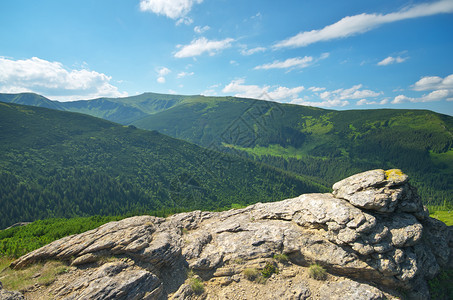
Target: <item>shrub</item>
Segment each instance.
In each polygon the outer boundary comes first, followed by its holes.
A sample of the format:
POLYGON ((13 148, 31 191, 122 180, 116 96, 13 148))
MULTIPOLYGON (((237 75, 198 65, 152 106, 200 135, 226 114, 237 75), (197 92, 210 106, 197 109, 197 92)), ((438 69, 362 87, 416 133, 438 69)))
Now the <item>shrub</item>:
POLYGON ((268 262, 265 266, 261 273, 263 273, 262 274, 264 278, 268 278, 273 274, 275 273, 278 274, 278 269, 272 264, 268 262))
POLYGON ((326 271, 321 265, 317 264, 313 264, 309 266, 309 276, 317 280, 325 280, 327 276, 327 272, 326 271))
POLYGON ((256 279, 260 276, 260 272, 255 268, 247 268, 243 270, 243 273, 246 278, 247 279, 251 281, 257 280, 256 279))
POLYGON ((204 291, 204 286, 202 282, 199 278, 195 277, 191 277, 189 281, 189 284, 193 292, 198 295, 203 293, 204 291))
POLYGON ((201 280, 198 275, 197 276, 193 270, 189 270, 187 273, 187 277, 189 278, 189 283, 190 287, 194 293, 198 295, 203 293, 204 291, 204 286, 201 280))

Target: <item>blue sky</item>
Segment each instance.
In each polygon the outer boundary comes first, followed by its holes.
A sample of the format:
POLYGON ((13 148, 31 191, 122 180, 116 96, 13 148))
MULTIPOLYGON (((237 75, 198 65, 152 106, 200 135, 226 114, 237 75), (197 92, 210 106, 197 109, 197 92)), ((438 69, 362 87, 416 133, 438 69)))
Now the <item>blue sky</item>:
POLYGON ((282 1, 254 0, 42 0, 2 0, 0 4, 0 92, 13 93, 31 91, 59 101, 136 95, 144 92, 173 93, 189 95, 198 94, 213 96, 233 95, 335 109, 398 108, 430 109, 453 116, 453 0, 429 1, 391 0, 286 0, 282 1))

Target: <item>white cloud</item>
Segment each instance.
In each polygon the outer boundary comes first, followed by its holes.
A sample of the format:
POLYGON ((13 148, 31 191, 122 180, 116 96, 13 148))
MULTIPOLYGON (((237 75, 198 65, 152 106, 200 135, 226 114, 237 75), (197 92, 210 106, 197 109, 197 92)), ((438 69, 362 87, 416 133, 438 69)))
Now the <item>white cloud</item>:
POLYGON ((311 65, 320 60, 325 59, 329 57, 329 53, 322 53, 318 59, 315 59, 311 56, 306 56, 302 58, 300 57, 286 59, 285 61, 275 61, 272 63, 257 66, 253 69, 257 70, 262 69, 266 70, 271 69, 276 69, 299 68, 305 68, 311 65))
POLYGON ((201 34, 209 30, 210 28, 209 26, 205 26, 203 27, 199 26, 195 26, 194 28, 194 32, 199 33, 197 34, 201 34))
POLYGON ((304 90, 304 86, 300 86, 293 88, 289 88, 281 86, 279 86, 273 90, 268 92, 268 94, 271 99, 280 100, 294 99, 298 97, 298 94, 304 90))
POLYGON ((241 54, 245 56, 253 55, 253 54, 266 51, 267 49, 263 47, 254 47, 256 48, 249 49, 245 49, 241 50, 241 54))
POLYGON ((181 78, 194 75, 194 72, 181 72, 177 74, 177 78, 181 78))
POLYGON ((324 100, 337 100, 335 99, 344 100, 352 100, 364 98, 372 98, 377 97, 382 94, 369 90, 361 90, 362 86, 363 85, 359 84, 347 89, 339 89, 332 91, 325 91, 319 94, 319 97, 324 100))
POLYGON ((322 87, 311 87, 307 89, 313 92, 318 92, 326 90, 326 88, 322 87))
POLYGON ((158 75, 157 82, 162 84, 166 82, 166 80, 165 76, 169 74, 171 71, 171 70, 165 67, 162 67, 157 70, 158 75))
POLYGON ((158 75, 161 76, 165 76, 167 75, 172 71, 166 67, 162 67, 158 69, 158 75))
POLYGON ((417 81, 412 87, 414 91, 431 91, 427 94, 422 95, 419 97, 408 97, 404 95, 399 95, 394 98, 392 102, 394 104, 399 104, 407 102, 430 102, 446 100, 447 101, 451 101, 451 97, 453 97, 453 74, 449 75, 444 78, 437 76, 426 76, 417 81))
POLYGON ((371 30, 381 25, 407 19, 415 18, 444 13, 453 13, 453 1, 449 0, 442 0, 440 1, 420 4, 403 9, 397 12, 386 14, 361 14, 352 16, 348 16, 335 23, 318 30, 305 31, 298 34, 285 40, 281 41, 274 45, 275 48, 294 47, 303 47, 314 43, 347 37, 363 33, 371 30))
POLYGON ((66 101, 104 97, 123 97, 127 96, 127 92, 120 92, 117 87, 113 86, 110 82, 112 78, 102 73, 86 69, 74 70, 67 69, 59 62, 51 62, 35 57, 23 60, 14 60, 0 57, 0 92, 7 93, 34 92, 56 100, 66 101))
POLYGON ((299 93, 304 90, 304 86, 300 86, 293 88, 291 88, 280 86, 272 88, 271 86, 246 85, 244 79, 238 79, 231 82, 223 88, 222 92, 228 94, 232 94, 237 97, 251 98, 256 99, 286 102, 291 100, 297 98, 299 93))
POLYGON ((383 105, 388 103, 388 99, 384 99, 380 101, 371 101, 366 99, 362 99, 358 101, 357 101, 356 105, 360 105, 358 106, 365 105, 383 105))
POLYGON ((182 24, 187 25, 191 25, 193 23, 193 19, 188 17, 183 17, 177 20, 176 25, 180 25, 182 24))
POLYGON ((174 56, 177 58, 191 57, 198 56, 204 53, 204 52, 208 52, 211 56, 224 49, 231 47, 231 43, 235 40, 231 38, 227 38, 223 40, 217 41, 211 41, 205 38, 206 37, 202 37, 194 40, 188 45, 179 45, 176 47, 181 48, 178 52, 176 52, 174 56))
POLYGON ((268 70, 269 69, 274 69, 295 68, 305 68, 309 66, 313 60, 313 57, 309 56, 302 57, 304 58, 299 57, 286 59, 285 61, 275 61, 272 63, 257 66, 253 69, 259 70, 260 69, 268 70))
POLYGON ((453 74, 450 75, 444 78, 442 78, 438 76, 427 76, 422 78, 413 85, 413 89, 417 91, 422 91, 440 89, 453 89, 453 74))
POLYGON ((407 60, 409 58, 405 57, 404 58, 399 56, 395 57, 390 56, 377 63, 377 65, 382 66, 384 66, 397 63, 401 63, 407 60))
POLYGON ((381 92, 375 92, 371 90, 363 89, 361 84, 359 84, 347 89, 343 88, 331 91, 326 90, 326 88, 322 87, 311 87, 307 90, 314 94, 310 97, 300 98, 295 99, 290 103, 296 104, 320 107, 342 107, 346 106, 350 104, 351 100, 355 100, 359 99, 356 104, 358 105, 371 104, 384 104, 389 100, 383 100, 379 102, 375 101, 368 100, 367 98, 375 98, 381 95, 381 92), (318 98, 322 101, 317 101, 311 100, 314 98, 318 98))
POLYGON ((310 101, 302 99, 295 99, 289 103, 294 104, 309 106, 320 107, 341 107, 346 106, 350 104, 349 101, 336 99, 330 100, 320 101, 322 102, 314 101, 310 101))
MULTIPOLYGON (((193 4, 199 4, 203 2, 203 0, 140 0, 140 11, 148 11, 159 15, 163 15, 169 18, 173 19, 177 19, 182 18, 184 23, 184 17, 189 13, 192 8, 193 4)), ((190 21, 190 18, 185 19, 190 21)))

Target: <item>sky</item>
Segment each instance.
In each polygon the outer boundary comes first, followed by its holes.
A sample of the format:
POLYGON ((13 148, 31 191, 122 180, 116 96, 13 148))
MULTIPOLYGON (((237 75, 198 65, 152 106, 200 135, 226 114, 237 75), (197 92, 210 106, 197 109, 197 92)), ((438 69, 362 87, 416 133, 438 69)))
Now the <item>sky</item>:
POLYGON ((408 0, 285 0, 279 1, 257 0, 0 0, 0 93, 36 92, 53 100, 69 101, 102 97, 126 97, 148 92, 171 94, 245 97, 333 109, 360 109, 393 108, 427 109, 453 116, 453 0, 428 1, 408 0))

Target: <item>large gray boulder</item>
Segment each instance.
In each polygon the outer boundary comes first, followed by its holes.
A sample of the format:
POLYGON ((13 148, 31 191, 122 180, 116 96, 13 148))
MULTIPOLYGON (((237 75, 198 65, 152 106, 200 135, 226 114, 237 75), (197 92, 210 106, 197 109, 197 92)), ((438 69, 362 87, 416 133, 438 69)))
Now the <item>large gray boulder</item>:
MULTIPOLYGON (((18 269, 41 260, 57 259, 72 263, 73 274, 80 274, 63 288, 49 289, 55 298, 76 299, 131 299, 138 298, 155 299, 171 297, 180 298, 201 297, 191 290, 186 270, 191 269, 198 273, 206 283, 204 295, 216 299, 215 294, 229 295, 250 283, 241 276, 244 269, 250 267, 261 269, 276 254, 285 254, 290 259, 288 270, 269 279, 275 287, 267 289, 263 286, 253 294, 257 297, 274 297, 281 286, 304 286, 304 291, 283 289, 277 297, 301 299, 310 294, 316 299, 325 299, 335 290, 357 299, 382 299, 385 292, 395 296, 402 289, 413 299, 428 299, 427 280, 434 277, 442 267, 452 264, 452 232, 442 222, 429 218, 414 187, 409 184, 407 176, 398 170, 374 170, 352 176, 335 184, 332 194, 308 194, 274 203, 257 203, 246 208, 221 212, 205 212, 197 211, 174 215, 166 219, 149 216, 140 216, 109 223, 90 231, 61 239, 21 257, 12 263, 12 267, 18 269), (322 264, 335 279, 321 288, 317 285, 311 286, 303 271, 312 263, 322 264), (103 264, 99 263, 102 257, 116 257, 122 260, 103 264)), ((243 298, 252 297, 252 294, 244 294, 243 298)))

